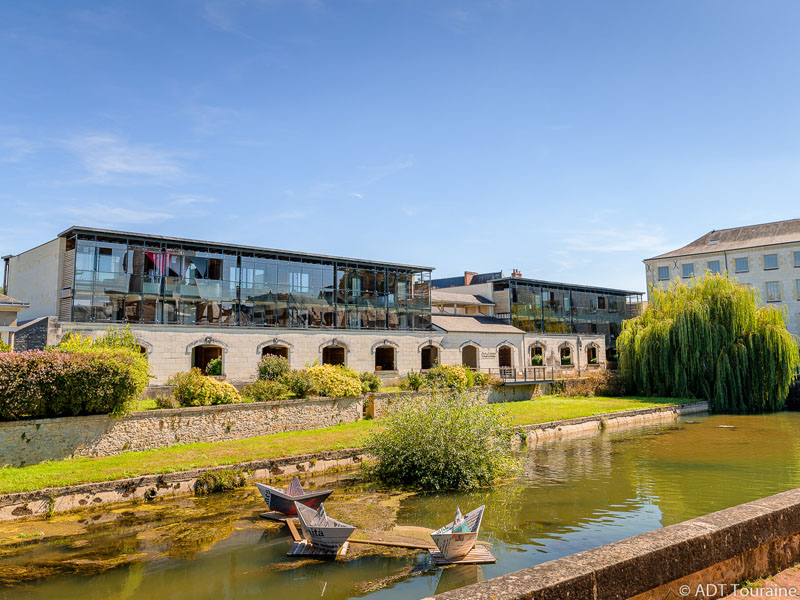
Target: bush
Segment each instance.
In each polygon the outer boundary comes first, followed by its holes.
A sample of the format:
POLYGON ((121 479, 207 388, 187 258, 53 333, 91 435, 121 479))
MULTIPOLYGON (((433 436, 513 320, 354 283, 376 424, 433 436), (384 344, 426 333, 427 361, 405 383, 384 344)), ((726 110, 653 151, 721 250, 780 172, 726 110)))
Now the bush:
POLYGON ((194 490, 196 495, 203 495, 220 492, 230 491, 246 486, 246 478, 242 470, 222 469, 212 471, 207 471, 199 476, 195 483, 194 490))
POLYGON ((286 384, 280 381, 262 380, 260 379, 246 386, 243 391, 244 397, 255 402, 264 402, 284 399, 290 396, 290 391, 286 384))
POLYGON ((0 353, 5 352, 12 352, 13 350, 12 346, 8 344, 1 339, 0 340, 0 353))
POLYGON ((265 355, 258 364, 258 378, 264 380, 279 380, 290 371, 289 361, 285 357, 274 355, 265 355))
POLYGON ((537 354, 532 356, 531 361, 531 365, 534 366, 542 366, 543 364, 543 355, 541 354, 537 354))
POLYGON ((28 417, 51 417, 114 413, 119 414, 126 412, 141 393, 141 387, 135 376, 134 357, 128 353, 106 352, 69 353, 49 351, 29 351, 25 352, 0 354, 0 420, 13 420, 28 417))
POLYGON ((456 365, 439 365, 428 371, 426 378, 427 387, 435 389, 448 389, 463 390, 470 386, 470 377, 466 372, 470 370, 462 366, 456 365))
POLYGON ((157 395, 154 400, 157 408, 162 409, 172 409, 180 407, 180 403, 173 396, 167 395, 157 395))
POLYGON ((294 395, 298 398, 305 398, 310 395, 317 393, 314 382, 305 370, 295 370, 286 374, 281 378, 280 382, 284 384, 290 391, 294 395))
POLYGON ((215 358, 208 361, 206 368, 206 375, 211 376, 222 376, 222 358, 215 358))
POLYGON ((322 396, 333 397, 350 397, 362 395, 362 384, 358 374, 345 367, 330 365, 313 365, 305 370, 312 382, 313 387, 313 391, 322 396))
POLYGON ((370 372, 361 372, 359 376, 361 383, 362 393, 375 392, 379 391, 382 385, 380 377, 370 372))
POLYGON ((630 391, 645 395, 705 398, 715 412, 758 412, 780 410, 783 406, 800 362, 797 343, 787 330, 785 313, 773 306, 759 306, 758 292, 725 275, 708 274, 689 285, 676 281, 665 291, 650 288, 648 306, 640 316, 624 321, 622 333, 617 338, 620 368, 630 391))
POLYGON ((175 374, 168 379, 167 384, 173 387, 173 395, 180 405, 185 407, 194 406, 201 406, 238 403, 242 402, 242 398, 238 392, 231 384, 203 375, 199 368, 194 368, 187 372, 175 374))
POLYGON ((473 374, 474 379, 473 384, 476 387, 480 387, 497 386, 502 384, 501 380, 495 376, 487 373, 475 372, 473 374))
POLYGON ((424 387, 427 381, 425 375, 419 372, 410 371, 407 375, 400 383, 401 389, 408 390, 417 391, 424 387))
POLYGON ((456 392, 437 392, 426 402, 407 401, 399 403, 388 417, 378 422, 378 429, 369 436, 365 450, 375 458, 375 463, 368 472, 383 484, 417 487, 428 490, 457 489, 469 489, 492 484, 499 478, 509 474, 515 467, 511 444, 513 430, 510 419, 495 406, 482 404, 456 392))
POLYGON ((606 396, 615 397, 625 395, 625 387, 623 378, 616 372, 601 371, 592 373, 584 377, 560 380, 552 384, 551 393, 571 397, 583 397, 606 396))

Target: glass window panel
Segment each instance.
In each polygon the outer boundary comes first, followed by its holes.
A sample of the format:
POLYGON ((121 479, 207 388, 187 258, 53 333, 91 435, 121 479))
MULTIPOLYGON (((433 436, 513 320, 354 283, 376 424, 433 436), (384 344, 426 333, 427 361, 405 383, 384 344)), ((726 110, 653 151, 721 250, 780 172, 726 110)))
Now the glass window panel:
POLYGON ((800 252, 794 252, 794 266, 796 267, 800 267, 800 252))
POLYGON ((658 279, 662 281, 671 279, 670 278, 669 267, 658 267, 658 279))
POLYGON ((717 274, 721 273, 720 262, 719 260, 716 260, 712 261, 708 261, 707 266, 708 271, 709 271, 713 274, 717 274))
POLYGON ((683 263, 682 266, 682 278, 689 278, 694 276, 694 263, 683 263))
POLYGON ((781 302, 781 295, 780 282, 776 281, 772 281, 770 282, 766 282, 766 296, 767 302, 781 302))
POLYGON ((75 267, 76 271, 82 270, 87 271, 94 271, 96 266, 95 260, 96 254, 96 249, 94 245, 90 243, 78 240, 76 248, 76 258, 75 267))
POLYGON ((86 322, 91 321, 92 299, 91 295, 76 294, 73 300, 72 320, 78 322, 86 322))
POLYGON ((735 258, 735 272, 739 273, 744 272, 749 272, 749 261, 747 257, 743 258, 735 258))
POLYGON ((125 299, 125 320, 134 323, 141 321, 142 309, 142 299, 141 295, 128 295, 125 299))
POLYGON ((764 256, 764 270, 773 270, 778 269, 778 254, 768 254, 764 256))

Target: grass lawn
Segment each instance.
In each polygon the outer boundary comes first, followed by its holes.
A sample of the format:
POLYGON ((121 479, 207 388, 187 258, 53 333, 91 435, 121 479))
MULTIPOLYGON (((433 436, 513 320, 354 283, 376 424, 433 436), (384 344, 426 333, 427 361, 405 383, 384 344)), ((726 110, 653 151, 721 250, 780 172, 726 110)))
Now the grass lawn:
MULTIPOLYGON (((0 468, 0 493, 29 491, 45 488, 180 471, 200 467, 218 466, 253 460, 362 446, 367 434, 381 422, 372 419, 315 430, 290 432, 226 442, 188 444, 99 458, 73 458, 16 468, 0 468)), ((688 401, 679 399, 630 397, 624 398, 544 396, 533 400, 496 405, 508 410, 515 425, 521 425, 678 403, 688 401)))

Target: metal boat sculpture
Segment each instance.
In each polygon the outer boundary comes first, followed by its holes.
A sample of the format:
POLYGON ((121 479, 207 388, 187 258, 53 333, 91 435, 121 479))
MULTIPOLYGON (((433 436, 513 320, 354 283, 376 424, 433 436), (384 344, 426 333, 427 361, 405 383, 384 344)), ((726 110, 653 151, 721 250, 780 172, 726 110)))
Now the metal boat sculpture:
POLYGON ((463 516, 458 507, 453 521, 431 534, 432 539, 445 559, 450 560, 462 558, 468 554, 474 547, 476 543, 483 516, 485 504, 463 516))
POLYGON ((338 521, 328 516, 325 511, 324 506, 320 506, 317 511, 299 503, 295 504, 304 537, 315 548, 335 553, 343 546, 355 529, 354 527, 338 521))
POLYGON ((292 516, 297 514, 295 503, 296 502, 314 509, 320 506, 334 490, 321 490, 308 492, 304 492, 298 477, 295 477, 291 483, 285 491, 277 488, 256 482, 256 486, 270 509, 287 515, 292 516))

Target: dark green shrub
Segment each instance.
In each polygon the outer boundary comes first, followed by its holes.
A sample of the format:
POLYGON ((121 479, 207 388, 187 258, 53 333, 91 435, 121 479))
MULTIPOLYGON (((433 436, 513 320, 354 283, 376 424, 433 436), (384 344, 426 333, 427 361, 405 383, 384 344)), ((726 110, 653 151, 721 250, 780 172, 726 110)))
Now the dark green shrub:
POLYGON ((309 375, 305 370, 295 370, 286 374, 281 378, 281 382, 289 389, 292 394, 299 398, 305 398, 310 395, 313 395, 316 391, 315 384, 309 375))
POLYGON ((428 401, 405 401, 396 405, 388 417, 380 421, 377 429, 369 436, 365 450, 376 459, 374 465, 368 468, 370 474, 383 484, 418 487, 426 490, 469 489, 489 485, 512 471, 516 465, 511 446, 513 428, 508 416, 494 405, 486 405, 457 392, 435 392, 428 401))
POLYGON ((190 371, 173 375, 168 379, 167 384, 173 387, 173 395, 180 405, 186 407, 237 403, 242 402, 242 398, 236 389, 231 384, 203 375, 199 368, 194 368, 190 371))
POLYGON ((203 495, 234 490, 246 486, 246 478, 244 474, 241 470, 221 469, 220 470, 208 471, 200 475, 196 481, 194 489, 196 495, 203 495))
POLYGON ((30 351, 17 353, 0 353, 0 420, 12 420, 29 417, 49 417, 113 413, 118 414, 126 412, 141 393, 140 383, 135 376, 134 357, 125 352, 96 352, 72 354, 50 351, 30 351))
POLYGON ((400 383, 401 389, 408 390, 417 391, 424 387, 427 382, 426 376, 419 372, 410 371, 407 375, 400 383))
POLYGON ((258 378, 265 380, 279 380, 290 371, 289 361, 285 357, 274 355, 265 355, 258 364, 258 378))
POLYGON ((262 402, 279 400, 284 399, 289 397, 291 393, 288 387, 283 382, 267 380, 258 380, 246 386, 243 390, 243 396, 248 399, 254 402, 262 402))
POLYGON ((375 392, 379 391, 382 385, 380 377, 370 372, 361 372, 359 376, 361 383, 362 393, 375 392))
POLYGON ((206 368, 206 375, 211 376, 222 376, 222 358, 215 358, 208 361, 206 368))
POLYGON ((470 377, 466 371, 472 371, 460 365, 439 365, 427 371, 426 378, 427 387, 434 389, 448 389, 463 390, 470 386, 470 377))

